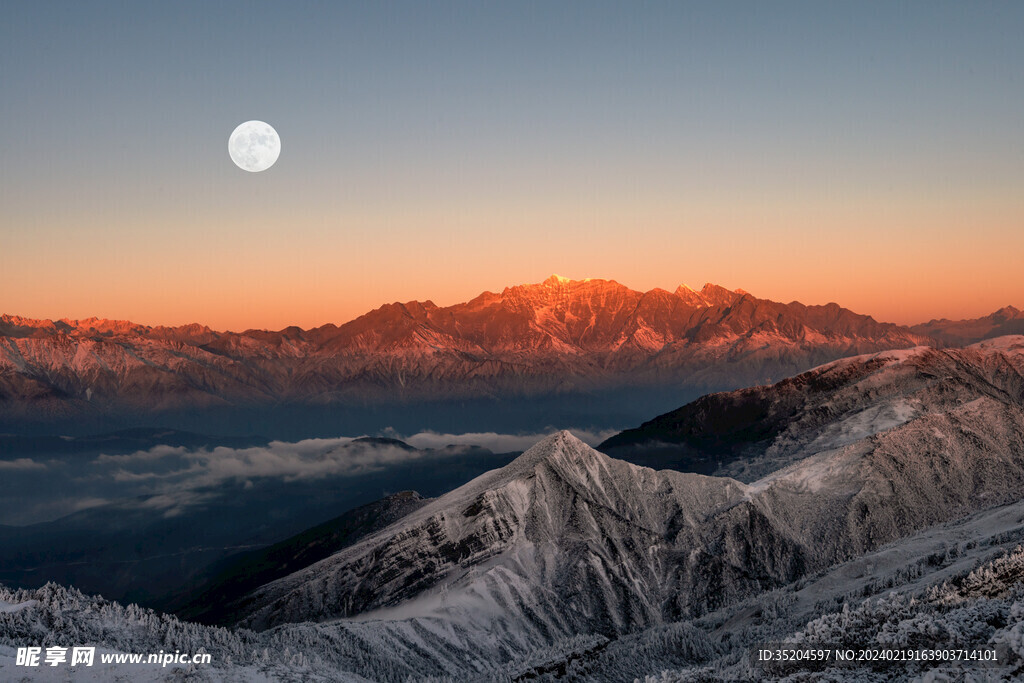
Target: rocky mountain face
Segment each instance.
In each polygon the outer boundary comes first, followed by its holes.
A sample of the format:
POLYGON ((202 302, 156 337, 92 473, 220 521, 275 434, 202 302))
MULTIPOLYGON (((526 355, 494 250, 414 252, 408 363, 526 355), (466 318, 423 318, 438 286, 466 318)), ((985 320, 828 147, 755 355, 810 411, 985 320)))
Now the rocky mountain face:
POLYGON ((1020 546, 1022 503, 1015 503, 919 534, 816 575, 693 619, 662 624, 614 638, 584 633, 524 652, 504 651, 504 657, 485 661, 476 655, 494 639, 492 633, 462 630, 437 620, 404 631, 405 640, 387 639, 382 627, 367 623, 345 622, 292 624, 261 632, 203 626, 51 584, 38 589, 14 591, 0 587, 0 679, 24 681, 27 669, 16 662, 17 647, 96 646, 95 666, 78 668, 75 677, 106 681, 124 678, 124 665, 104 660, 103 654, 168 651, 212 654, 209 665, 133 666, 132 681, 221 681, 294 680, 351 683, 373 681, 402 683, 411 680, 490 681, 571 681, 608 683, 635 680, 657 683, 820 680, 871 682, 890 680, 1018 680, 1024 672, 1024 546, 1020 546), (782 642, 794 645, 884 649, 995 649, 1000 661, 980 665, 972 660, 894 662, 860 661, 839 665, 805 661, 760 664, 749 654, 767 642, 782 642))
POLYGON ((1012 306, 1006 306, 991 314, 977 319, 954 321, 945 319, 932 321, 911 327, 912 332, 932 338, 949 345, 962 345, 985 339, 1001 336, 1024 334, 1024 312, 1012 306))
POLYGON ((182 595, 178 603, 169 605, 168 609, 185 618, 206 623, 230 623, 234 621, 232 610, 234 601, 264 584, 306 567, 339 551, 369 534, 379 530, 425 505, 428 501, 415 492, 404 491, 356 508, 344 514, 270 546, 230 557, 206 570, 205 576, 182 595))
POLYGON ((904 425, 923 415, 945 414, 966 404, 1019 404, 1024 387, 1024 363, 1018 347, 1021 337, 1008 336, 961 348, 940 349, 923 347, 858 356, 833 362, 772 385, 707 395, 682 407, 612 437, 597 447, 603 452, 644 465, 732 477, 749 482, 810 454, 847 445, 881 431, 904 425))
POLYGON ((933 343, 933 339, 904 327, 880 323, 832 304, 821 306, 777 303, 709 284, 698 292, 681 285, 674 293, 659 289, 639 293, 608 279, 575 281, 553 276, 540 284, 510 287, 499 293, 486 292, 470 301, 443 308, 429 301, 388 304, 345 324, 305 330, 293 327, 278 331, 217 332, 198 325, 170 328, 96 319, 52 321, 0 316, 0 417, 31 419, 122 411, 151 412, 281 404, 365 404, 495 397, 524 397, 613 390, 618 387, 679 386, 702 390, 759 383, 852 354, 933 343))
MULTIPOLYGON (((46 451, 0 465, 0 498, 8 506, 34 507, 40 499, 57 498, 70 512, 41 521, 0 524, 0 584, 35 587, 51 580, 114 599, 187 614, 191 618, 216 622, 230 613, 230 601, 267 582, 318 561, 421 506, 425 501, 413 492, 376 499, 394 489, 407 490, 413 486, 433 497, 513 459, 516 454, 497 454, 473 445, 420 450, 393 439, 365 438, 244 445, 236 449, 211 441, 195 446, 154 445, 141 451, 131 447, 144 439, 118 438, 66 441, 74 449, 65 454, 46 451), (29 462, 28 475, 17 467, 29 462)), ((193 443, 200 435, 166 434, 169 441, 193 443)))
MULTIPOLYGON (((488 643, 475 646, 471 656, 494 660, 586 633, 612 639, 682 619, 691 619, 785 585, 919 531, 1024 498, 1024 337, 1007 337, 953 352, 922 349, 849 359, 818 369, 799 380, 829 394, 837 409, 829 420, 817 409, 801 434, 793 421, 789 431, 804 447, 781 467, 748 484, 729 478, 638 467, 595 451, 564 431, 546 439, 505 467, 482 476, 423 507, 389 527, 305 569, 260 588, 243 601, 241 624, 259 630, 310 619, 399 646, 417 632, 489 633, 488 643), (862 419, 851 425, 850 416, 872 409, 873 397, 897 395, 914 386, 900 420, 862 419), (856 393, 863 397, 860 412, 850 405, 856 393)), ((792 389, 782 382, 774 388, 780 399, 792 389)))
MULTIPOLYGON (((583 616, 612 629, 651 620, 669 595, 658 590, 635 596, 637 581, 656 589, 664 577, 661 567, 674 574, 687 574, 685 565, 676 567, 672 545, 657 553, 666 521, 674 519, 680 541, 698 535, 702 513, 693 518, 685 508, 718 509, 739 501, 744 495, 738 482, 646 470, 600 455, 565 431, 539 443, 505 468, 486 474, 407 517, 401 525, 256 592, 245 623, 262 628, 299 619, 352 616, 414 600, 435 589, 434 598, 444 603, 446 599, 493 614, 500 604, 510 621, 523 621, 541 631, 575 632, 575 620, 583 616)), ((675 599, 688 602, 688 590, 675 599)), ((436 605, 422 605, 426 614, 436 605)))

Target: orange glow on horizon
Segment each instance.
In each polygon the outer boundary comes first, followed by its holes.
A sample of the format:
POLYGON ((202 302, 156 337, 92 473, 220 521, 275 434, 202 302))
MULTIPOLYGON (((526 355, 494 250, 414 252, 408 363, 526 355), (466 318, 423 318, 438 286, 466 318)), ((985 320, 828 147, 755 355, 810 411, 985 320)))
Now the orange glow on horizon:
MULTIPOLYGON (((441 307, 464 302, 485 291, 499 292, 507 286, 540 282, 555 271, 566 273, 566 268, 551 268, 508 280, 480 277, 480 284, 441 280, 422 282, 400 279, 383 282, 350 283, 318 292, 317 280, 299 284, 286 282, 283 278, 267 279, 251 289, 236 285, 232 288, 230 278, 194 282, 190 285, 157 290, 122 288, 113 280, 104 281, 105 288, 93 288, 68 296, 68 290, 38 288, 18 306, 6 303, 1 313, 44 319, 83 319, 92 317, 127 320, 140 324, 175 326, 198 322, 219 331, 254 329, 278 330, 293 325, 306 329, 329 323, 342 324, 386 303, 430 300, 441 307), (209 296, 209 288, 220 287, 217 298, 209 296)), ((855 312, 870 315, 879 321, 910 325, 938 318, 960 319, 981 317, 1008 305, 1024 308, 1024 292, 1011 293, 1005 278, 991 277, 974 288, 960 287, 955 283, 943 287, 909 276, 899 283, 889 284, 866 278, 858 283, 803 280, 792 276, 771 282, 763 272, 751 271, 748 281, 738 280, 735 274, 706 280, 730 289, 742 288, 757 297, 782 302, 798 301, 808 305, 836 303, 855 312)), ((643 292, 657 287, 673 292, 680 283, 699 290, 706 279, 680 278, 652 283, 650 275, 633 278, 570 270, 572 279, 597 278, 613 280, 643 292)))
POLYGON ((547 204, 462 205, 457 211, 442 202, 355 209, 333 205, 310 207, 299 216, 271 208, 240 219, 218 211, 205 221, 186 209, 143 223, 145 211, 98 212, 74 224, 54 209, 23 218, 24 229, 11 233, 0 252, 0 312, 36 318, 109 318, 151 325, 204 324, 218 330, 304 328, 343 323, 388 302, 428 299, 441 306, 463 302, 484 291, 541 281, 554 272, 574 278, 610 278, 641 292, 657 287, 671 291, 683 283, 697 289, 707 281, 781 302, 835 303, 882 321, 909 325, 937 318, 963 319, 984 316, 1006 305, 1024 307, 1024 281, 1018 257, 1024 250, 1024 201, 1006 194, 1001 201, 962 195, 882 201, 868 197, 793 198, 729 204, 723 196, 710 195, 683 205, 676 197, 636 198, 632 201, 553 201, 547 204), (42 257, 35 246, 46 238, 53 247, 42 257))

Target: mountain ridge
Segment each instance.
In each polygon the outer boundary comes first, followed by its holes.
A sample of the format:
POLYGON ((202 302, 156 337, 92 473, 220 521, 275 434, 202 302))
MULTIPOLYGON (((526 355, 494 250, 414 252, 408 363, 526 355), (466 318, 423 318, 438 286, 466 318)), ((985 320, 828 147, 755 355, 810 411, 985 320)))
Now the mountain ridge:
MULTIPOLYGON (((699 308, 730 305, 745 296, 758 299, 743 289, 730 290, 714 283, 705 283, 699 292, 682 283, 673 292, 657 287, 646 291, 634 290, 613 280, 590 278, 574 280, 557 275, 552 275, 540 283, 507 286, 499 293, 486 291, 464 302, 440 307, 430 300, 393 301, 380 306, 343 323, 330 322, 308 328, 291 325, 278 330, 263 328, 247 328, 241 331, 217 330, 198 322, 170 326, 144 324, 125 319, 112 319, 93 316, 80 319, 65 318, 55 319, 35 318, 9 313, 0 314, 0 336, 13 337, 35 333, 114 336, 132 334, 163 334, 178 333, 196 335, 293 335, 318 337, 375 314, 398 309, 414 318, 422 319, 425 312, 442 311, 465 308, 472 309, 504 299, 534 303, 551 304, 571 293, 589 289, 615 289, 638 295, 638 300, 646 296, 668 295, 699 308)), ((840 306, 834 303, 806 306, 795 301, 789 303, 812 308, 832 308, 840 306)), ((1016 310, 1010 305, 993 314, 1016 310)), ((942 319, 923 324, 952 321, 942 319)), ((878 323, 884 325, 900 326, 893 323, 878 323)))
MULTIPOLYGON (((308 565, 264 584, 230 604, 235 629, 214 632, 195 625, 152 624, 151 640, 166 648, 165 630, 174 629, 186 643, 220 643, 234 633, 247 643, 313 646, 371 679, 398 681, 425 675, 463 680, 625 680, 680 668, 678 680, 778 680, 750 661, 746 650, 791 634, 815 636, 843 647, 976 647, 1011 622, 1019 646, 1024 547, 1014 549, 1024 535, 1024 336, 1006 336, 959 348, 912 347, 841 359, 780 382, 721 395, 780 407, 785 419, 762 449, 758 410, 749 415, 766 470, 750 480, 646 468, 597 452, 566 431, 556 432, 511 461, 347 544, 332 523, 283 543, 285 560, 308 565), (898 588, 921 599, 878 609, 863 600, 898 588), (944 617, 938 605, 973 596, 983 599, 944 617), (871 623, 870 640, 854 640, 862 616, 871 623), (309 537, 324 540, 315 556, 304 552, 309 537)), ((81 605, 75 619, 101 614, 83 597, 49 585, 37 591, 5 592, 9 638, 20 638, 31 619, 55 621, 32 605, 81 605)), ((700 431, 708 411, 690 410, 684 416, 700 431)))
MULTIPOLYGON (((412 317, 422 319, 425 311, 442 311, 477 306, 504 298, 518 298, 535 301, 546 292, 570 293, 574 289, 603 285, 616 287, 643 296, 669 295, 695 307, 702 308, 733 304, 743 297, 758 298, 741 288, 731 290, 713 283, 705 283, 700 291, 681 283, 673 292, 657 287, 646 291, 634 290, 615 281, 601 278, 586 278, 575 280, 557 275, 552 275, 540 283, 507 286, 499 293, 486 291, 464 302, 440 307, 430 300, 393 301, 380 306, 343 323, 330 322, 308 328, 292 325, 276 330, 265 328, 247 328, 239 331, 219 330, 198 322, 167 326, 138 323, 131 320, 105 318, 94 316, 80 319, 64 318, 57 319, 35 318, 9 313, 0 313, 0 336, 14 338, 36 334, 102 335, 107 336, 134 334, 163 336, 177 334, 193 337, 205 335, 240 335, 250 336, 273 335, 321 338, 349 324, 377 313, 393 309, 401 310, 412 317)), ((1024 319, 1024 310, 1007 305, 988 315, 973 319, 953 320, 941 317, 911 325, 879 322, 878 324, 917 330, 922 336, 931 336, 928 331, 938 327, 963 325, 991 321, 999 323, 1024 319)), ((795 300, 781 306, 795 305, 813 309, 841 309, 836 302, 806 305, 795 300)), ((871 315, 853 314, 873 321, 871 315)))
POLYGON ((710 394, 613 436, 597 446, 600 451, 647 465, 752 480, 826 443, 838 448, 875 429, 895 427, 915 418, 926 405, 934 410, 954 407, 960 401, 984 398, 1017 400, 1024 391, 1024 365, 1020 351, 1024 346, 1024 336, 1009 335, 960 348, 917 347, 839 359, 771 385, 710 394), (957 392, 946 385, 955 381, 957 392))
MULTIPOLYGON (((923 349, 886 353, 873 364, 870 357, 845 359, 816 370, 821 374, 867 364, 857 389, 862 403, 831 415, 837 428, 873 405, 872 387, 885 396, 915 395, 921 403, 899 422, 875 421, 846 441, 815 438, 819 431, 812 423, 801 454, 748 484, 728 477, 649 469, 601 454, 564 431, 549 436, 506 466, 483 475, 330 557, 261 587, 242 601, 240 626, 269 632, 300 622, 402 648, 427 637, 439 650, 475 648, 499 659, 581 635, 616 640, 668 623, 697 618, 817 575, 901 539, 1005 505, 1019 506, 1024 484, 1024 337, 1007 337, 958 351, 923 349), (473 634, 489 634, 477 647, 473 634), (925 387, 916 372, 926 368, 925 387)), ((835 385, 839 406, 846 383, 835 385)))
POLYGON ((513 286, 444 308, 427 301, 386 304, 341 325, 329 324, 307 330, 292 326, 279 331, 217 332, 205 326, 153 327, 95 318, 53 321, 0 315, 0 417, 23 420, 73 418, 77 415, 145 413, 274 405, 371 405, 605 393, 628 388, 683 387, 696 393, 761 383, 848 355, 919 345, 943 345, 941 340, 831 304, 821 306, 775 302, 708 283, 698 292, 682 285, 673 292, 660 289, 638 292, 609 279, 568 280, 554 275, 541 283, 513 286))

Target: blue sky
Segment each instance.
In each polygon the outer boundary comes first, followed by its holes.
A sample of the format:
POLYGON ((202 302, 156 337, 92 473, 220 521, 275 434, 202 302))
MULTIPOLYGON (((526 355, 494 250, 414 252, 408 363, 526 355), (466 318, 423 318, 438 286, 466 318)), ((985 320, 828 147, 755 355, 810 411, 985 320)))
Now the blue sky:
POLYGON ((555 272, 574 277, 610 277, 640 289, 715 282, 772 298, 820 303, 833 299, 860 311, 899 321, 981 314, 1007 303, 1024 304, 1024 278, 1013 277, 1009 255, 1024 248, 1024 7, 1021 3, 607 2, 566 3, 6 2, 0 8, 0 290, 4 312, 41 317, 93 315, 238 327, 340 322, 384 301, 431 298, 442 304, 555 272), (272 123, 282 136, 282 158, 267 173, 247 174, 234 169, 226 154, 226 137, 239 122, 255 118, 272 123))

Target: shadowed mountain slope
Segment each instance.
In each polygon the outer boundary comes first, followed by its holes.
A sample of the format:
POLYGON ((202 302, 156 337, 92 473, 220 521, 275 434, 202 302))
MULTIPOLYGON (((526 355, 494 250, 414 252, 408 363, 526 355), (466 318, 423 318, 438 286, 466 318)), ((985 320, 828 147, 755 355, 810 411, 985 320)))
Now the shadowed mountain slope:
POLYGON ((233 623, 232 604, 247 593, 267 583, 304 568, 331 555, 420 508, 429 502, 413 491, 405 491, 359 507, 333 519, 265 548, 228 557, 206 570, 203 578, 188 590, 179 604, 169 603, 167 608, 183 618, 204 623, 233 623))

